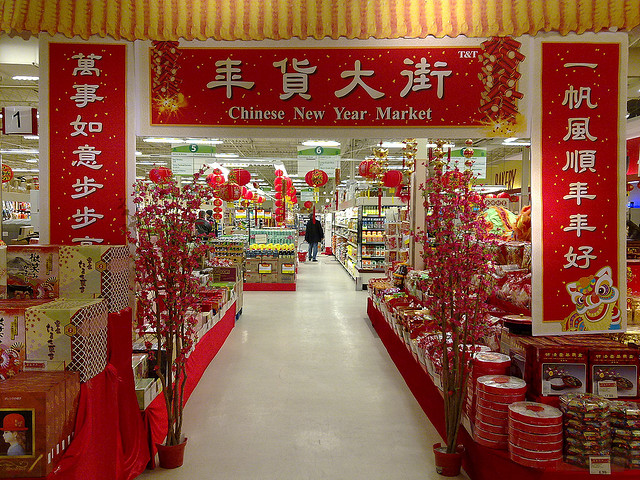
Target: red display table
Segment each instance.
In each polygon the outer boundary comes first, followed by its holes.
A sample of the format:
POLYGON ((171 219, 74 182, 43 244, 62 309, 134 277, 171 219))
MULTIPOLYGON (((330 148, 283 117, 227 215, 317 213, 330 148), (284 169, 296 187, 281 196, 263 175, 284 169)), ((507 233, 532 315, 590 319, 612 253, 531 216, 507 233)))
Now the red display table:
MULTIPOLYGON (((465 429, 460 429, 459 440, 466 448, 463 464, 464 469, 472 480, 516 479, 521 480, 554 480, 603 478, 614 479, 640 479, 640 470, 625 470, 612 465, 612 475, 590 475, 588 470, 565 464, 555 470, 540 470, 522 466, 510 460, 507 452, 484 447, 476 443, 465 429)), ((368 315, 381 340, 412 393, 442 438, 445 438, 444 407, 441 395, 424 367, 390 326, 369 297, 367 308, 368 315)))
POLYGON ((247 283, 245 282, 243 286, 244 291, 296 291, 296 283, 247 283))

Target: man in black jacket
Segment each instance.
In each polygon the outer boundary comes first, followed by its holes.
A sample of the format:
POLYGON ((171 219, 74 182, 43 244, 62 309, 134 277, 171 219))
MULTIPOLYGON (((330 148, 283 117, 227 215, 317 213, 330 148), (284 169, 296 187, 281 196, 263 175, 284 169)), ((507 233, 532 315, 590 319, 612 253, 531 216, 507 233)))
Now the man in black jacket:
POLYGON ((310 261, 316 262, 318 260, 316 258, 318 250, 318 243, 321 242, 324 237, 324 233, 321 225, 319 221, 318 221, 313 215, 306 225, 305 240, 309 245, 309 249, 308 254, 310 261))

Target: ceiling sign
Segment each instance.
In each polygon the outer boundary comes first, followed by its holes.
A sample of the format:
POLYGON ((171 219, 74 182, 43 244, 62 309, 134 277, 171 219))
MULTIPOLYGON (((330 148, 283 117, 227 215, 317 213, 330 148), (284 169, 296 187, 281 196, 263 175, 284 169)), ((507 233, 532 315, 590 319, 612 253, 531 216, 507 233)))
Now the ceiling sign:
POLYGON ((460 40, 459 46, 429 44, 425 46, 370 48, 206 48, 178 47, 177 42, 157 42, 149 49, 150 93, 150 126, 267 127, 339 127, 462 127, 483 128, 487 135, 508 135, 524 125, 520 64, 524 60, 519 41, 509 38, 495 38, 484 42, 460 40))
POLYGON ((5 135, 9 134, 34 135, 38 133, 37 116, 37 109, 32 107, 24 106, 8 106, 2 108, 3 120, 2 133, 5 135))

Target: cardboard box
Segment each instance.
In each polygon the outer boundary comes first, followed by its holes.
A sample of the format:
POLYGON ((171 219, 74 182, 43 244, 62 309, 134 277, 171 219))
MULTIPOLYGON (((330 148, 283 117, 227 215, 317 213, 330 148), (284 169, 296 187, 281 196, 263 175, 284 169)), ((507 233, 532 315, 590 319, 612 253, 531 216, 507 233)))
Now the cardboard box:
POLYGON ((568 393, 588 393, 588 348, 560 345, 534 345, 533 348, 535 352, 532 384, 537 392, 543 396, 556 396, 568 393))
POLYGON ((253 272, 257 273, 258 272, 258 268, 261 261, 261 259, 255 258, 247 258, 245 266, 246 272, 253 272))
POLYGON ((108 312, 117 312, 130 306, 132 278, 131 257, 127 246, 109 246, 89 245, 87 246, 60 246, 59 258, 60 262, 60 296, 71 299, 82 299, 105 298, 107 302, 108 312))
POLYGON ((7 299, 50 299, 59 297, 59 246, 21 245, 12 245, 7 247, 6 253, 7 257, 7 299))
POLYGON ((105 369, 107 361, 107 302, 103 298, 93 300, 57 300, 41 305, 27 308, 25 313, 26 333, 26 359, 24 365, 24 370, 68 370, 80 372, 80 381, 85 382, 105 369))
POLYGON ((257 272, 252 272, 246 271, 244 277, 245 275, 245 282, 250 283, 260 283, 261 279, 261 275, 256 271, 257 272))
POLYGON ((238 271, 237 267, 225 267, 217 266, 211 268, 211 274, 216 275, 218 279, 217 278, 216 282, 236 282, 238 277, 238 271))
POLYGON ((0 381, 4 380, 22 371, 25 358, 25 345, 26 341, 25 326, 25 314, 26 308, 37 305, 49 302, 51 300, 27 300, 23 301, 13 300, 0 300, 0 352, 4 352, 3 356, 3 360, 0 364, 0 381))
POLYGON ((7 288, 7 245, 0 245, 0 299, 6 299, 8 295, 7 288))
POLYGON ((618 397, 638 397, 638 379, 640 367, 640 353, 636 348, 619 346, 618 348, 596 348, 589 351, 589 358, 591 381, 591 391, 596 394, 599 394, 598 382, 602 380, 614 380, 616 383, 618 397))
POLYGON ((277 261, 268 261, 262 260, 259 264, 258 268, 258 272, 262 275, 267 274, 277 274, 278 268, 277 261))
POLYGON ((279 269, 279 273, 284 274, 295 274, 296 272, 295 263, 289 262, 279 262, 280 267, 279 269))
POLYGON ((74 372, 24 372, 3 382, 0 391, 0 424, 6 429, 9 424, 23 433, 17 438, 19 446, 11 446, 24 455, 8 455, 9 444, 5 442, 0 447, 0 471, 3 477, 19 478, 24 477, 43 477, 50 473, 72 440, 80 389, 78 374, 74 372))
POLYGON ((142 410, 146 409, 162 390, 160 379, 155 378, 141 378, 136 384, 136 392, 139 408, 142 410))
POLYGON ((296 282, 296 278, 295 274, 287 274, 281 273, 279 274, 278 275, 278 282, 276 283, 294 283, 296 282))
POLYGON ((275 273, 263 274, 261 276, 260 283, 278 283, 278 274, 274 272, 275 273))

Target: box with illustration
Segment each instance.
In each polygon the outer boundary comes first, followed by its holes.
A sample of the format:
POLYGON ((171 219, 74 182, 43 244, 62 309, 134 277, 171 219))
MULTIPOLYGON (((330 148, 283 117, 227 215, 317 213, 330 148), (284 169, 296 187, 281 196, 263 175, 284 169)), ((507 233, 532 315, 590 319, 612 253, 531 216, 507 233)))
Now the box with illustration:
POLYGON ((533 375, 534 386, 540 385, 539 393, 544 396, 555 396, 567 393, 586 393, 588 386, 588 348, 555 345, 557 346, 539 346, 535 348, 536 352, 533 375))
POLYGON ((72 441, 79 399, 80 385, 77 372, 24 372, 3 382, 0 391, 0 424, 4 433, 3 437, 4 441, 0 448, 0 475, 4 478, 43 477, 51 472, 72 441))
POLYGON ((85 382, 104 370, 107 360, 107 304, 105 299, 85 300, 68 300, 64 299, 28 308, 25 313, 26 335, 26 359, 24 363, 24 371, 51 370, 69 370, 80 372, 80 381, 85 382))
POLYGON ((599 382, 609 380, 615 382, 616 397, 623 397, 632 398, 638 396, 638 379, 640 364, 640 352, 636 348, 620 346, 617 348, 601 348, 591 349, 589 353, 589 357, 592 391, 595 395, 599 393, 599 382))
POLYGON ((57 298, 59 294, 59 246, 23 245, 12 245, 7 247, 7 299, 28 299, 57 298))
POLYGON ((109 312, 116 312, 129 307, 132 281, 130 264, 131 258, 128 246, 110 246, 88 245, 86 246, 60 246, 59 256, 60 266, 60 296, 72 299, 82 299, 105 298, 108 303, 109 312))
POLYGON ((25 344, 26 340, 25 331, 25 314, 26 308, 37 305, 49 302, 51 300, 26 300, 22 301, 4 299, 0 301, 0 381, 5 380, 23 370, 23 366, 25 358, 25 344))

